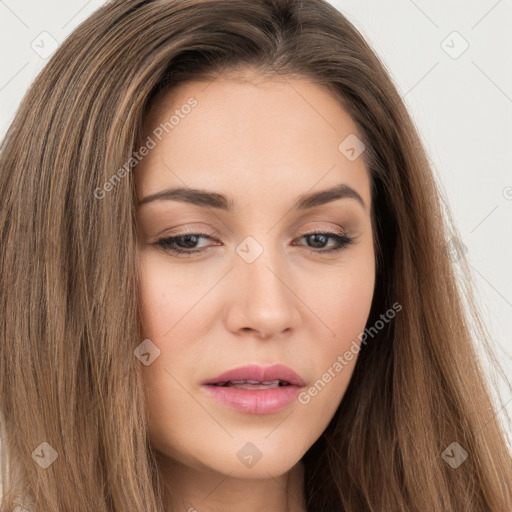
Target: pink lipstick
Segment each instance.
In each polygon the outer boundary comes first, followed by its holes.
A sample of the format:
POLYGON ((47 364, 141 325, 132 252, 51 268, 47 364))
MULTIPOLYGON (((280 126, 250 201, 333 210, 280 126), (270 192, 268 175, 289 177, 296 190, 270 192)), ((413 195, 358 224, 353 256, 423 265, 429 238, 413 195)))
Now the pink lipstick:
POLYGON ((251 414, 269 414, 277 411, 285 407, 294 401, 300 391, 305 385, 304 380, 295 372, 289 368, 280 364, 264 367, 255 364, 232 369, 202 383, 202 387, 208 391, 210 395, 229 407, 239 411, 251 414))

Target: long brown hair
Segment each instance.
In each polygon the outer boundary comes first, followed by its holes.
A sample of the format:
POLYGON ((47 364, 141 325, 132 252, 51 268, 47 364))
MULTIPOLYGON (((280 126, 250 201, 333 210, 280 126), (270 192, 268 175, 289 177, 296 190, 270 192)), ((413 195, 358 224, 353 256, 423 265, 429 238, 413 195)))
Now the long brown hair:
POLYGON ((78 27, 56 51, 25 96, 0 148, 0 364, 3 512, 11 512, 16 504, 41 512, 123 512, 130 511, 162 512, 163 493, 156 460, 148 439, 141 362, 132 354, 141 341, 140 330, 133 162, 127 167, 140 136, 143 120, 157 92, 191 79, 212 79, 233 70, 251 67, 268 76, 306 77, 330 89, 350 114, 364 136, 366 164, 371 174, 375 236, 380 248, 376 287, 368 324, 372 325, 395 301, 402 305, 401 313, 361 349, 350 384, 338 410, 324 433, 303 457, 308 512, 353 511, 504 512, 512 507, 512 459, 475 343, 481 343, 493 358, 472 292, 471 277, 463 252, 450 258, 450 243, 457 238, 450 211, 407 110, 379 58, 347 19, 324 0, 111 0, 78 27), (455 451, 468 457, 456 468, 448 461, 455 451))

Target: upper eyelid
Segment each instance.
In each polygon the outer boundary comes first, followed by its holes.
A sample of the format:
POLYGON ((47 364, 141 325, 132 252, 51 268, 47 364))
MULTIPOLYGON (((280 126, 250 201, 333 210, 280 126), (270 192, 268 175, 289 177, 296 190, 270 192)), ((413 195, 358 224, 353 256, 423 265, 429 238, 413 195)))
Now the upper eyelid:
MULTIPOLYGON (((335 240, 342 245, 341 247, 328 250, 325 249, 316 251, 312 250, 311 251, 319 254, 323 254, 337 252, 342 249, 344 245, 348 244, 352 245, 357 244, 358 236, 349 236, 342 232, 328 229, 326 230, 317 229, 315 230, 303 232, 293 239, 294 241, 305 237, 317 234, 326 234, 330 238, 335 240), (345 238, 345 242, 340 241, 345 238)), ((151 245, 162 245, 166 242, 172 241, 191 235, 198 237, 201 239, 207 238, 211 240, 215 240, 215 237, 205 233, 188 231, 159 238, 151 245)), ((202 248, 193 248, 180 250, 179 252, 191 254, 208 251, 213 246, 207 246, 202 248)))
MULTIPOLYGON (((337 230, 333 228, 317 228, 319 227, 308 230, 302 231, 291 241, 299 240, 304 237, 311 236, 317 234, 329 234, 331 239, 345 238, 349 240, 353 243, 360 237, 356 236, 350 236, 342 229, 337 230)), ((173 240, 189 236, 195 236, 202 240, 209 239, 218 242, 217 236, 197 230, 187 230, 174 234, 157 238, 153 244, 157 245, 162 242, 173 240)), ((204 247, 206 250, 208 247, 204 247)))
MULTIPOLYGON (((219 236, 214 232, 212 233, 207 230, 195 229, 186 229, 186 230, 171 234, 158 237, 157 236, 157 240, 163 240, 184 237, 182 236, 193 235, 206 236, 211 239, 215 239, 219 236)), ((340 236, 348 236, 345 229, 340 227, 339 228, 327 227, 316 227, 308 229, 301 230, 297 236, 298 238, 314 234, 322 234, 327 233, 340 236)))
POLYGON ((305 230, 300 230, 301 235, 309 234, 314 233, 324 233, 326 232, 336 234, 346 234, 346 229, 342 227, 332 228, 334 227, 313 227, 315 228, 303 229, 305 230))
MULTIPOLYGON (((183 228, 176 228, 179 232, 170 234, 169 237, 175 236, 179 236, 183 234, 207 234, 213 236, 221 236, 218 230, 214 228, 194 227, 187 226, 183 228)), ((312 227, 306 228, 302 228, 298 231, 301 233, 320 232, 332 232, 336 233, 341 231, 345 234, 347 230, 347 225, 343 226, 339 225, 335 226, 323 225, 319 226, 317 225, 312 227)), ((321 220, 319 221, 313 221, 317 224, 330 221, 324 220, 326 221, 321 220)))

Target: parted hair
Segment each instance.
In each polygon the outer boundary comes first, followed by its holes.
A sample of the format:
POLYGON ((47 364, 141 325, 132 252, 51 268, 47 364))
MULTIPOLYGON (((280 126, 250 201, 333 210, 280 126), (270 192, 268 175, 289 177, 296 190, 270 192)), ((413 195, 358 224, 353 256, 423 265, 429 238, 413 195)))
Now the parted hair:
POLYGON ((96 193, 131 156, 141 135, 143 122, 157 94, 189 80, 211 79, 249 67, 268 77, 305 77, 328 89, 356 122, 366 148, 363 156, 371 177, 373 228, 378 251, 376 286, 368 322, 371 326, 397 301, 403 310, 361 348, 349 386, 328 427, 304 456, 307 512, 505 512, 512 509, 512 466, 510 448, 498 419, 499 407, 483 367, 480 345, 499 371, 473 292, 472 276, 464 254, 451 251, 458 236, 445 196, 404 103, 382 62, 361 35, 339 10, 323 0, 110 0, 77 27, 58 48, 27 91, 0 147, 0 399, 3 512, 12 512, 17 505, 38 512, 163 512, 164 488, 147 431, 147 414, 141 365, 132 352, 142 342, 137 251, 135 164, 102 198, 96 193), (446 461, 456 442, 468 455, 456 469, 446 461), (41 452, 58 456, 46 469, 36 462, 41 452))

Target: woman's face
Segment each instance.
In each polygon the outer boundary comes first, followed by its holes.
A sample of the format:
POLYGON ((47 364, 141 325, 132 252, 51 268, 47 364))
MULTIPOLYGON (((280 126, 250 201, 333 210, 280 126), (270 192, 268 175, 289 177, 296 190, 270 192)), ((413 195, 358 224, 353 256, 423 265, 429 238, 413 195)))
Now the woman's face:
POLYGON ((203 472, 214 471, 240 478, 266 478, 289 471, 324 431, 342 400, 356 363, 359 334, 364 330, 372 301, 375 278, 374 249, 372 239, 370 182, 355 124, 332 95, 308 81, 289 78, 270 81, 252 75, 247 83, 227 79, 183 84, 156 100, 144 126, 145 155, 135 170, 140 205, 138 209, 141 298, 146 357, 143 369, 146 378, 150 437, 153 446, 173 464, 203 472), (256 364, 255 374, 245 371, 216 380, 287 381, 289 385, 231 382, 226 386, 205 385, 226 371, 256 364), (284 372, 265 373, 266 368, 277 364, 286 366, 297 375, 284 372), (336 193, 317 194, 341 186, 336 193), (352 347, 353 359, 343 358, 352 347))

